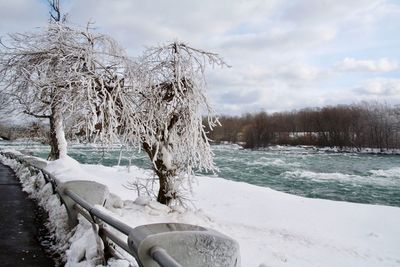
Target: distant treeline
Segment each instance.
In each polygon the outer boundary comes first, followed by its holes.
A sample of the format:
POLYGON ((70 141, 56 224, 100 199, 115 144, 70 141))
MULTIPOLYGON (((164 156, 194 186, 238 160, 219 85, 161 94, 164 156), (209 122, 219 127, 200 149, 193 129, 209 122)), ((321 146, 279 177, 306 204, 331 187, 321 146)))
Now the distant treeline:
POLYGON ((243 142, 245 148, 260 148, 272 145, 311 145, 316 146, 360 149, 365 148, 378 148, 382 150, 400 149, 400 106, 394 107, 383 103, 363 103, 355 105, 347 105, 329 106, 322 108, 309 108, 296 111, 269 114, 264 112, 253 114, 247 114, 240 116, 220 116, 221 126, 209 131, 209 138, 216 142, 228 141, 234 143, 243 142))
POLYGON ((24 139, 29 139, 36 140, 41 142, 45 142, 48 132, 48 128, 39 121, 35 121, 29 123, 18 125, 8 123, 0 122, 0 138, 6 140, 14 140, 23 138, 24 139))
MULTIPOLYGON (((223 142, 242 143, 245 148, 260 148, 272 145, 309 145, 325 147, 337 147, 343 149, 351 148, 360 150, 364 148, 378 148, 382 150, 400 149, 400 106, 390 106, 386 104, 372 103, 360 103, 362 104, 330 106, 319 108, 309 108, 296 111, 269 114, 264 112, 253 114, 245 114, 241 116, 220 116, 219 120, 222 125, 211 130, 207 129, 209 138, 217 143, 223 142)), ((48 126, 38 121, 21 126, 14 126, 0 123, 0 137, 7 139, 28 138, 43 141, 48 133, 48 126)), ((66 134, 69 140, 77 140, 75 130, 67 128, 66 134)))

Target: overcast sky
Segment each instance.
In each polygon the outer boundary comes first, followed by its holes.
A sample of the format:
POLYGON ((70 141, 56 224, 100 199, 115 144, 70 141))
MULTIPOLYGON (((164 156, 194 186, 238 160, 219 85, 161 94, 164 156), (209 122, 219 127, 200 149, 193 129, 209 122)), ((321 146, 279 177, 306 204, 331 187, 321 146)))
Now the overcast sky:
MULTIPOLYGON (((208 95, 218 113, 229 114, 239 114, 264 110, 271 112, 329 105, 358 103, 363 100, 374 100, 385 101, 391 104, 400 104, 400 1, 394 0, 243 0, 155 0, 61 0, 62 11, 68 13, 69 22, 78 25, 85 25, 89 21, 93 21, 98 31, 112 35, 133 56, 138 56, 146 47, 176 40, 183 41, 195 47, 219 53, 232 68, 215 69, 208 72, 208 95)), ((0 36, 13 32, 31 31, 46 24, 48 20, 48 6, 46 0, 0 0, 0 36)))

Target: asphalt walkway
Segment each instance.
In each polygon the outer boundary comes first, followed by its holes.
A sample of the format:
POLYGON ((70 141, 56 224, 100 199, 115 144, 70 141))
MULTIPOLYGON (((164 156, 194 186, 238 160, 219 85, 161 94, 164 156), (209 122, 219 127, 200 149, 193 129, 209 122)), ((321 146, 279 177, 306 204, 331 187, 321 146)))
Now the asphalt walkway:
POLYGON ((0 163, 0 266, 5 266, 21 267, 28 266, 33 267, 37 266, 44 267, 55 265, 52 259, 47 256, 44 251, 39 242, 37 224, 35 220, 35 205, 33 201, 29 199, 26 193, 22 191, 21 186, 13 171, 8 167, 0 163))

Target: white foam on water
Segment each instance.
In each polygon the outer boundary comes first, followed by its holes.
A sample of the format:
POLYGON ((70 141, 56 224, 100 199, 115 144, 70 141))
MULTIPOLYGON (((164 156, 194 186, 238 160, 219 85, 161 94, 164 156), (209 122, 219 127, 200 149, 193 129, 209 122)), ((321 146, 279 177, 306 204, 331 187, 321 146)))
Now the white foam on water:
POLYGON ((400 179, 400 167, 395 167, 385 170, 380 169, 378 170, 370 170, 369 173, 370 173, 374 176, 379 177, 387 177, 400 179))
POLYGON ((262 157, 252 161, 246 161, 246 159, 242 159, 243 163, 253 166, 262 166, 281 167, 287 168, 290 167, 300 167, 301 164, 298 162, 287 162, 282 159, 278 158, 262 157))
POLYGON ((347 174, 336 172, 329 173, 321 172, 314 172, 305 170, 301 170, 287 171, 281 174, 281 177, 291 179, 308 179, 319 182, 330 181, 335 181, 349 183, 357 184, 361 185, 370 184, 382 186, 396 186, 400 185, 400 179, 392 179, 392 177, 387 174, 400 171, 400 168, 393 168, 396 170, 388 171, 381 170, 375 171, 369 171, 373 175, 363 176, 359 175, 347 174))

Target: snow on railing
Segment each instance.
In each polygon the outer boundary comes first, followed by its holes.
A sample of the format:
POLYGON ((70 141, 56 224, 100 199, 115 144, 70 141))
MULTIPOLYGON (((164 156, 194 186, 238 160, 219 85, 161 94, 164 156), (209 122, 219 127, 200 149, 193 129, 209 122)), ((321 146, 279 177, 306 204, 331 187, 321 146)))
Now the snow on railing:
POLYGON ((141 267, 149 267, 212 266, 240 267, 239 245, 236 241, 214 230, 194 225, 174 223, 165 223, 145 225, 134 228, 106 213, 94 205, 104 205, 108 192, 107 186, 91 181, 76 181, 62 182, 50 173, 44 169, 45 163, 36 158, 7 152, 0 152, 4 156, 16 160, 37 172, 41 172, 46 182, 51 184, 54 192, 58 194, 68 213, 69 224, 71 228, 78 224, 78 213, 90 222, 103 243, 107 252, 117 258, 122 258, 121 254, 110 244, 109 240, 133 256, 141 267), (121 234, 127 237, 126 239, 120 238, 121 234), (106 225, 111 226, 114 230, 109 229, 106 225))

